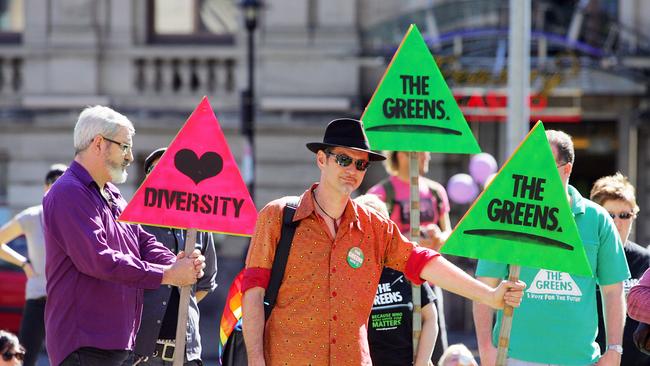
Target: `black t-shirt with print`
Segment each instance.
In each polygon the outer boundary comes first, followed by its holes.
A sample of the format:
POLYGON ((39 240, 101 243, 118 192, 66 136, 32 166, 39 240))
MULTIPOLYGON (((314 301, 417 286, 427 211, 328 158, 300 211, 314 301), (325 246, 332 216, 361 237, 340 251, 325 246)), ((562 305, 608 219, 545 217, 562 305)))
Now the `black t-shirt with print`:
MULTIPOLYGON (((411 365, 413 361, 412 338, 412 291, 411 284, 401 272, 388 268, 384 268, 381 275, 371 314, 368 323, 368 338, 371 357, 374 365, 385 366, 411 365)), ((425 283, 421 286, 421 297, 422 307, 435 300, 435 296, 430 286, 425 283)))
MULTIPOLYGON (((626 297, 630 288, 638 283, 641 276, 650 265, 650 251, 634 242, 628 241, 624 248, 626 258, 630 272, 631 278, 623 282, 626 297)), ((633 333, 639 323, 628 316, 625 321, 623 340, 623 353, 620 366, 650 366, 650 356, 644 354, 637 349, 633 342, 633 333)), ((602 311, 602 299, 601 301, 600 290, 597 297, 598 306, 599 330, 597 341, 601 349, 601 353, 605 352, 607 346, 605 328, 602 311)))

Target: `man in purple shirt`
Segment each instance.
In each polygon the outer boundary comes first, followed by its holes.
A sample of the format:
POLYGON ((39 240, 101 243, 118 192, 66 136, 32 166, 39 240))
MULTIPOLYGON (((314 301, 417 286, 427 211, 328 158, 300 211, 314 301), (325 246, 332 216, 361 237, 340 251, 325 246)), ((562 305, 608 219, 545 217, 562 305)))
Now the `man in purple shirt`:
POLYGON ((133 161, 132 148, 133 125, 126 117, 107 107, 97 106, 87 108, 81 113, 74 129, 75 157, 69 168, 43 199, 46 249, 46 271, 48 300, 45 311, 47 349, 52 365, 125 365, 132 362, 132 351, 142 312, 143 289, 156 289, 162 284, 181 286, 194 284, 203 274, 204 259, 198 250, 187 256, 181 252, 177 257, 138 225, 125 224, 116 220, 127 204, 113 183, 122 184, 127 178, 126 167, 133 161))

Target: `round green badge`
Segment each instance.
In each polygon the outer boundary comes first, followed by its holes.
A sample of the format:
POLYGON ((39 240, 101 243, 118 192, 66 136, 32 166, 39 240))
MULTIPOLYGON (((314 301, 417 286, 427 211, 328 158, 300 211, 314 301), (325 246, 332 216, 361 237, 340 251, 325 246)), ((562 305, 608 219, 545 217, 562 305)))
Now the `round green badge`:
POLYGON ((355 269, 356 269, 362 266, 364 259, 364 255, 362 250, 358 247, 352 247, 348 252, 347 257, 347 261, 350 266, 355 269))

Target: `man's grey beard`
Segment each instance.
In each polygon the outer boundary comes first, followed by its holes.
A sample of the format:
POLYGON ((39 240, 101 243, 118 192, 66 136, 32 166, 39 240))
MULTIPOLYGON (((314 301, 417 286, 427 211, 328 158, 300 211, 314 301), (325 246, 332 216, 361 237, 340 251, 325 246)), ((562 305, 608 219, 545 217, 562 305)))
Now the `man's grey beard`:
POLYGON ((124 169, 121 165, 120 167, 116 169, 113 167, 109 167, 109 169, 110 181, 115 184, 120 184, 125 183, 128 177, 128 172, 126 171, 126 167, 124 167, 124 169))

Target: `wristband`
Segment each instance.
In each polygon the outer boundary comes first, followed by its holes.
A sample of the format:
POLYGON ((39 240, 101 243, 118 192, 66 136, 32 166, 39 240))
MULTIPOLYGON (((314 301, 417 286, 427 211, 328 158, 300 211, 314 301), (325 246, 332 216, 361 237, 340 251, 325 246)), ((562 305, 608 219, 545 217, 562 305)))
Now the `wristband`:
POLYGON ((28 258, 22 263, 21 268, 25 269, 24 268, 26 265, 31 263, 32 262, 28 259, 30 258, 28 258))
POLYGON ((622 355, 623 353, 623 347, 619 344, 616 344, 612 345, 608 345, 607 348, 608 351, 611 350, 616 352, 622 355))

